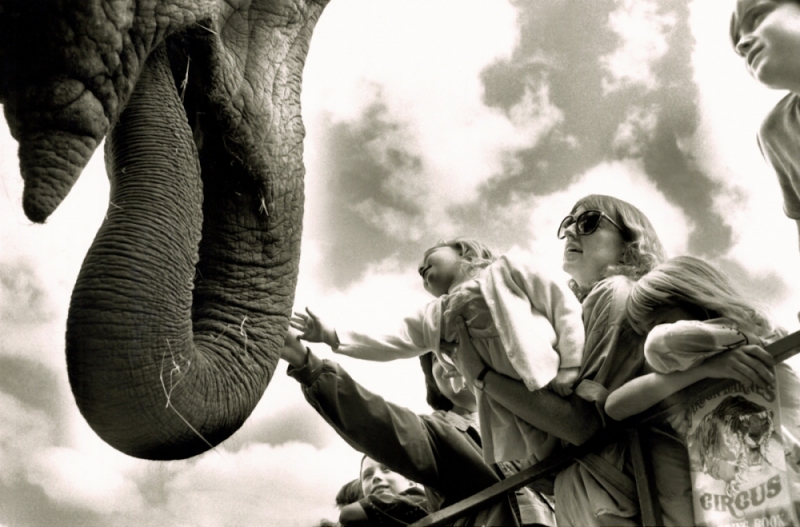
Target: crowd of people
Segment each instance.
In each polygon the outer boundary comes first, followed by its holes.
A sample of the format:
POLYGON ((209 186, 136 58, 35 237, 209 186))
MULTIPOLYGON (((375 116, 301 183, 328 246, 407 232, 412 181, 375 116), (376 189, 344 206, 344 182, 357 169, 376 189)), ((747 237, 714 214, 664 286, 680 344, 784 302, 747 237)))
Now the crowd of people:
MULTIPOLYGON (((609 195, 589 195, 578 200, 561 222, 557 235, 564 240, 563 268, 572 280, 563 285, 539 272, 534 264, 495 253, 479 240, 463 238, 440 242, 424 253, 419 270, 425 288, 435 299, 404 319, 397 335, 371 335, 335 329, 309 310, 293 315, 281 357, 289 364, 288 373, 300 383, 307 401, 347 443, 363 454, 359 479, 345 485, 336 500, 341 508, 340 525, 406 525, 464 499, 570 445, 583 445, 610 424, 639 414, 682 389, 706 378, 736 380, 730 399, 741 404, 749 393, 771 394, 779 410, 781 427, 772 429, 774 411, 740 413, 738 426, 751 450, 724 466, 701 461, 701 469, 726 482, 727 493, 715 506, 746 508, 766 498, 756 493, 739 496, 748 455, 765 454, 769 437, 778 437, 786 460, 778 461, 789 484, 790 507, 778 520, 793 525, 800 508, 800 469, 795 438, 800 437, 800 380, 790 367, 777 363, 764 347, 785 335, 756 300, 743 295, 731 280, 710 263, 687 255, 669 259, 650 221, 637 206, 609 195), (378 362, 419 356, 432 414, 419 415, 361 387, 338 363, 318 358, 302 341, 326 343, 336 353, 378 362)), ((489 502, 455 521, 454 525, 634 526, 643 524, 628 435, 623 435, 585 453, 561 471, 489 502)), ((765 120, 757 139, 763 154, 779 176, 786 216, 800 223, 800 1, 738 0, 731 22, 731 43, 753 77, 767 86, 790 91, 765 120)), ((654 499, 664 525, 695 525, 698 484, 693 475, 699 432, 689 410, 639 430, 643 452, 652 471, 654 499)), ((702 448, 721 448, 717 436, 707 435, 702 448)))

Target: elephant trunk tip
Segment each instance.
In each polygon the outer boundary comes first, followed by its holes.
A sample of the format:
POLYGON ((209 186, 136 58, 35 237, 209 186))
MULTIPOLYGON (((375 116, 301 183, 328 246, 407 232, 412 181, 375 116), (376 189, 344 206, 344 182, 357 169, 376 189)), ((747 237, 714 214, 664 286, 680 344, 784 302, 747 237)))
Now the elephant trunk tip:
POLYGON ((20 141, 19 151, 20 169, 25 185, 22 200, 23 209, 27 217, 35 223, 44 223, 60 204, 69 192, 98 145, 98 141, 93 138, 62 132, 49 131, 40 133, 20 141))

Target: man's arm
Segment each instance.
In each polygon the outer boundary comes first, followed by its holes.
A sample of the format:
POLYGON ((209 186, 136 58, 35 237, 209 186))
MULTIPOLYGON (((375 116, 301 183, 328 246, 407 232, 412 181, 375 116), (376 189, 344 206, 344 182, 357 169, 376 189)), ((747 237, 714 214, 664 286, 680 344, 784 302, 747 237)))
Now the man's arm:
POLYGON ((407 409, 389 402, 357 384, 341 366, 331 361, 323 361, 307 350, 289 333, 281 356, 290 363, 288 374, 300 382, 307 401, 331 426, 352 447, 410 479, 433 489, 451 499, 459 499, 473 494, 499 480, 491 468, 484 464, 479 451, 452 425, 441 419, 422 417, 407 409))

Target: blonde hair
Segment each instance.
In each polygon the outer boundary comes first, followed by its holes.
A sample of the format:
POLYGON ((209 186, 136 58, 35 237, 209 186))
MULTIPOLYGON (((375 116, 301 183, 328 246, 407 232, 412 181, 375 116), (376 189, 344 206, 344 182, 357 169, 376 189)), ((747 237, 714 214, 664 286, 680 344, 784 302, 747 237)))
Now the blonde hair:
MULTIPOLYGON (((641 277, 666 259, 666 253, 652 225, 643 212, 633 205, 620 199, 608 195, 591 194, 577 201, 569 214, 573 214, 581 207, 587 210, 600 210, 609 216, 619 225, 624 243, 624 248, 621 263, 608 266, 603 272, 603 276, 624 275, 635 280, 641 277)), ((575 280, 570 280, 569 286, 580 300, 589 292, 579 286, 575 280)))
POLYGON ((635 283, 628 298, 626 308, 628 319, 636 331, 646 335, 653 317, 658 311, 675 307, 697 307, 706 311, 709 318, 724 317, 735 321, 741 329, 752 332, 760 337, 766 337, 783 330, 776 329, 765 313, 764 309, 755 302, 746 299, 725 274, 702 260, 689 256, 681 256, 669 260, 659 265, 635 283))
POLYGON ((461 264, 466 276, 474 276, 478 270, 486 267, 496 260, 493 250, 484 243, 474 239, 459 237, 449 240, 441 240, 424 252, 423 261, 432 252, 441 247, 449 247, 453 249, 461 256, 462 260, 461 264))

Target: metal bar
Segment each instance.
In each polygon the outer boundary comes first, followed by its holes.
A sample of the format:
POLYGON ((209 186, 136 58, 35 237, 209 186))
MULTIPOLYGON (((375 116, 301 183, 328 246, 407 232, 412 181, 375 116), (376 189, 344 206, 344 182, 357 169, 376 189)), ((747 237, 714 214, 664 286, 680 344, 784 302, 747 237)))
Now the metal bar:
POLYGON ((645 454, 645 447, 642 442, 640 428, 636 427, 629 431, 629 442, 631 449, 631 458, 634 472, 634 476, 640 508, 642 527, 655 527, 663 524, 660 505, 655 495, 655 485, 654 476, 649 459, 645 454))

